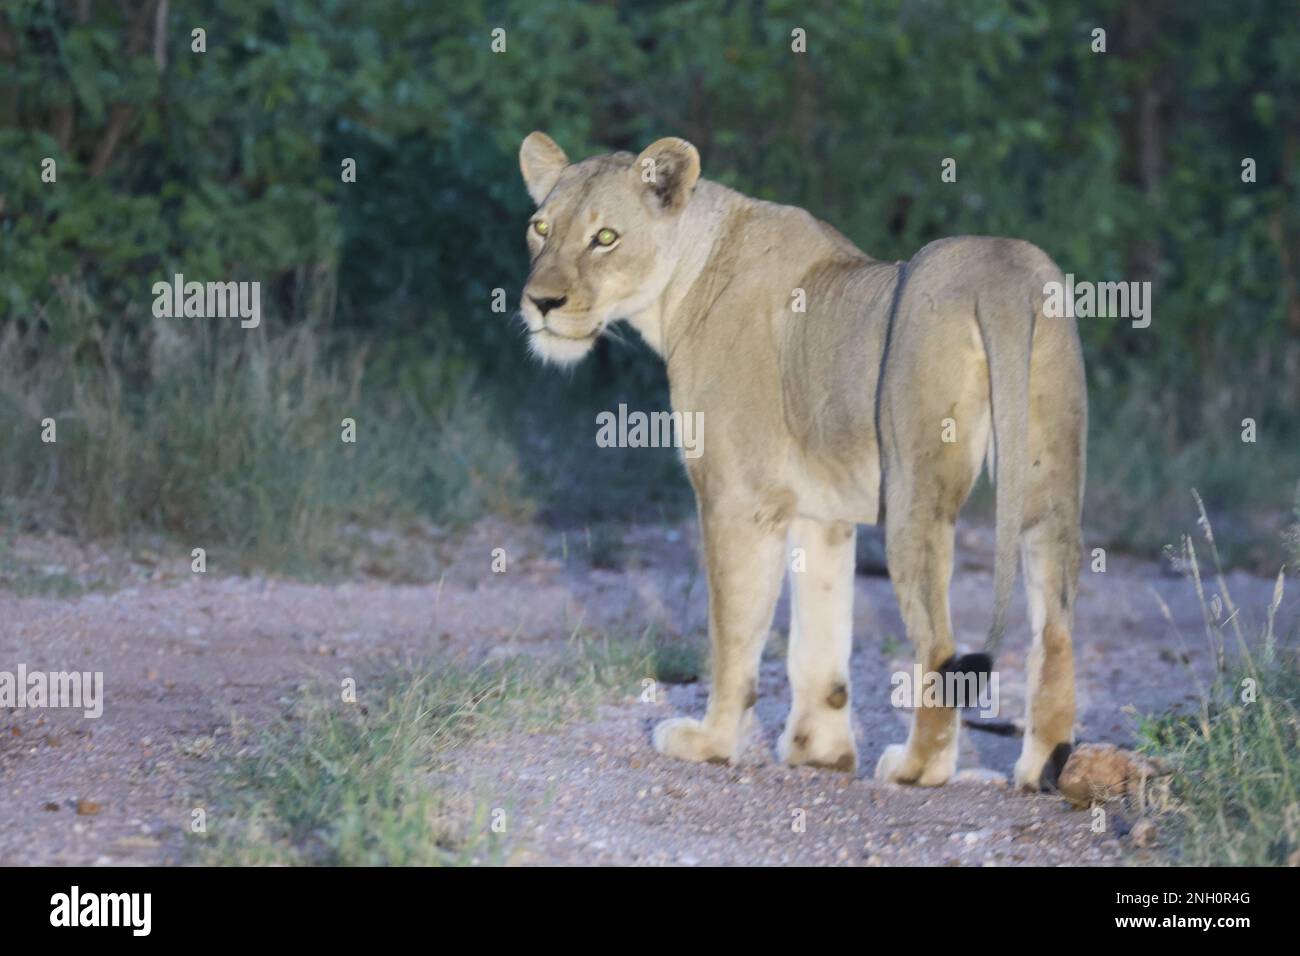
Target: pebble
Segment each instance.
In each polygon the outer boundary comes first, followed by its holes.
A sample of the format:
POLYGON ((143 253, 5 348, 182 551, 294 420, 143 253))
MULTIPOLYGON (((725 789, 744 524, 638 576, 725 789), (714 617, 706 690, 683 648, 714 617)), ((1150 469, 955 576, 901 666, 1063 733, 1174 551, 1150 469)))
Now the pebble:
POLYGON ((1154 822, 1148 818, 1142 818, 1133 824, 1129 837, 1134 846, 1145 848, 1153 846, 1157 843, 1158 829, 1154 822))

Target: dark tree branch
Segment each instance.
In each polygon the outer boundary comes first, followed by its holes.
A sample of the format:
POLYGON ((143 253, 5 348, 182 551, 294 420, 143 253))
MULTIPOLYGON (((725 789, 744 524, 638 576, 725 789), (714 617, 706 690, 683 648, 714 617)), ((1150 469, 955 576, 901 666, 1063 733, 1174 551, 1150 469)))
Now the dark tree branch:
MULTIPOLYGON (((127 60, 133 59, 143 54, 152 42, 157 60, 157 48, 162 41, 159 36, 160 26, 165 27, 165 10, 161 19, 158 15, 165 3, 160 0, 147 0, 133 9, 125 0, 119 5, 131 24, 127 49, 127 60)), ((91 177, 100 177, 107 170, 126 131, 137 112, 136 106, 127 104, 115 104, 110 111, 109 122, 95 149, 90 169, 91 177)))

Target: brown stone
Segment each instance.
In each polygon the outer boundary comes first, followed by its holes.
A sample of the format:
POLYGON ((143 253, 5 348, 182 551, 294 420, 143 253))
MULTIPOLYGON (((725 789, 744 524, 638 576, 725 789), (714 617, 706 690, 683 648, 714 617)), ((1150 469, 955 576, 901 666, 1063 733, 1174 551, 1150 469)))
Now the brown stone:
POLYGON ((1137 791, 1143 781, 1167 772, 1166 768, 1158 762, 1131 751, 1108 744, 1081 744, 1074 749, 1059 777, 1058 787, 1063 796, 1075 806, 1084 806, 1117 798, 1137 791))

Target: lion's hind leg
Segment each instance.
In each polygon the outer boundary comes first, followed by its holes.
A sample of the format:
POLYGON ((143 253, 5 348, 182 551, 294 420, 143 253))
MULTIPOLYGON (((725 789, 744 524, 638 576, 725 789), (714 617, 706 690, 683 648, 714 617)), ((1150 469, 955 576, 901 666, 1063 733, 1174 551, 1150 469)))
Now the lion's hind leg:
MULTIPOLYGON (((923 680, 945 681, 941 675, 954 656, 955 648, 949 604, 956 519, 978 476, 989 445, 990 417, 988 374, 979 354, 974 323, 944 322, 927 314, 905 326, 884 382, 881 415, 887 561, 906 632, 913 645, 923 680)), ((876 766, 876 778, 923 785, 941 785, 955 772, 958 750, 959 714, 944 693, 939 702, 914 708, 907 744, 887 747, 876 766)))
MULTIPOLYGON (((904 623, 923 674, 937 673, 953 655, 954 649, 949 607, 949 591, 954 549, 954 514, 935 521, 936 512, 926 506, 924 519, 916 507, 905 507, 900 495, 891 495, 887 505, 887 559, 904 623)), ((876 765, 876 779, 927 786, 942 785, 956 770, 959 723, 956 708, 944 706, 919 706, 913 710, 911 730, 906 744, 887 747, 876 765)))
POLYGON ((1053 787, 1073 744, 1076 700, 1072 638, 1074 610, 1082 553, 1081 516, 1087 423, 1087 398, 1081 350, 1073 325, 1061 319, 1040 317, 1036 327, 1031 365, 1028 455, 1021 544, 1023 569, 1032 636, 1027 665, 1026 727, 1021 754, 1015 766, 1014 782, 1021 787, 1037 789, 1053 787))
POLYGON ((1078 531, 1057 520, 1047 520, 1025 531, 1022 544, 1022 561, 1033 637, 1027 664, 1027 690, 1025 731, 1022 750, 1015 766, 1014 779, 1017 786, 1035 790, 1053 788, 1072 749, 1075 712, 1075 683, 1071 633, 1074 596, 1079 564, 1078 531))

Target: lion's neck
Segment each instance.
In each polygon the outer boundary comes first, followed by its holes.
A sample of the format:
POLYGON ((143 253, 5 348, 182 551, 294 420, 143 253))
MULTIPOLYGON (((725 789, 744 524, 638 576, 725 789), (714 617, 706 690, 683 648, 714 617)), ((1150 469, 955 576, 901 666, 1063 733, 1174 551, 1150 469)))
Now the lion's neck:
POLYGON ((756 201, 717 183, 701 178, 684 212, 677 239, 676 253, 662 292, 646 310, 629 318, 630 323, 656 352, 664 357, 678 329, 692 320, 692 310, 686 307, 702 276, 716 274, 721 264, 723 239, 733 230, 737 217, 756 201))
POLYGON ((682 215, 673 260, 665 265, 667 272, 661 294, 644 310, 628 318, 630 323, 663 358, 670 358, 676 342, 705 317, 729 284, 747 268, 753 268, 753 252, 746 243, 754 244, 755 224, 780 218, 782 243, 790 249, 789 264, 826 256, 845 257, 867 263, 874 261, 843 237, 800 209, 763 202, 702 178, 682 215))

